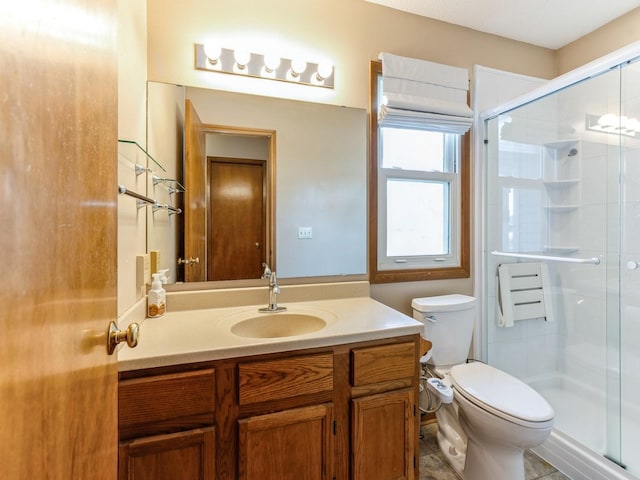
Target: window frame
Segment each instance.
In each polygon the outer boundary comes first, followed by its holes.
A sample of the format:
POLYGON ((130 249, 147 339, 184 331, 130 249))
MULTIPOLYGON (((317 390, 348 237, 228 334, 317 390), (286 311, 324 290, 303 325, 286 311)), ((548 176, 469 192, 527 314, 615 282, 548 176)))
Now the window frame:
POLYGON ((452 235, 457 236, 457 246, 452 246, 452 250, 458 249, 459 265, 439 267, 420 267, 397 269, 379 269, 379 262, 379 210, 385 206, 379 206, 379 182, 381 175, 379 163, 378 107, 379 83, 379 78, 382 73, 382 64, 378 61, 370 61, 369 155, 369 275, 370 283, 385 283, 465 278, 470 278, 470 151, 469 132, 460 137, 460 155, 458 167, 459 182, 459 213, 450 215, 453 220, 451 227, 452 235))

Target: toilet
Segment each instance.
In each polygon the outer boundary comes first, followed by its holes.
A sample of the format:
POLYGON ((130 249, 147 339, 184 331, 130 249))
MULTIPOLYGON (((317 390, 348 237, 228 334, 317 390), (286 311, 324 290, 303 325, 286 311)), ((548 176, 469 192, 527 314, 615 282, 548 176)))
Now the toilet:
POLYGON ((476 298, 464 295, 455 294, 412 299, 414 318, 425 325, 424 338, 432 342, 432 348, 420 359, 427 372, 426 390, 421 395, 432 395, 440 400, 441 405, 436 412, 438 444, 445 457, 464 480, 525 480, 523 450, 538 446, 549 436, 553 425, 554 411, 543 397, 522 381, 502 371, 479 361, 467 362, 474 325, 476 298))

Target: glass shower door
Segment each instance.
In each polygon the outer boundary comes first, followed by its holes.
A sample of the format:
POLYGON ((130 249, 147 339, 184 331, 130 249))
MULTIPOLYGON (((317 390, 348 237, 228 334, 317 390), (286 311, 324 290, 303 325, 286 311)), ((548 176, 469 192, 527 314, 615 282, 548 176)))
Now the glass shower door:
POLYGON ((640 121, 640 62, 636 60, 621 67, 620 150, 621 167, 620 224, 620 326, 617 348, 620 359, 619 377, 620 381, 619 402, 621 420, 620 443, 621 463, 633 474, 640 476, 640 402, 640 309, 640 121))
MULTIPOLYGON (((622 456, 621 428, 620 345, 620 251, 621 239, 620 138, 619 131, 606 132, 601 129, 608 113, 620 114, 620 69, 613 69, 490 119, 486 122, 487 140, 485 271, 488 362, 530 384, 550 402, 556 413, 555 428, 593 451, 619 462, 622 456), (500 286, 496 279, 497 265, 515 262, 540 262, 548 268, 551 305, 545 318, 524 319, 506 327, 497 325, 495 320, 500 303, 500 286), (590 263, 594 257, 599 264, 590 263)), ((636 239, 640 239, 640 188, 636 188, 638 199, 636 239)), ((636 257, 640 265, 640 248, 636 257)))

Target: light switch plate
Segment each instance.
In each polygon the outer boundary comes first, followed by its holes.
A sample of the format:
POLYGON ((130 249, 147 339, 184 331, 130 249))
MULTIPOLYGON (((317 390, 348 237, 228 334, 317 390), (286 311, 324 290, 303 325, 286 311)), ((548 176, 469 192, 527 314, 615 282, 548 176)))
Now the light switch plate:
POLYGON ((311 239, 312 237, 312 227, 298 227, 298 239, 311 239))

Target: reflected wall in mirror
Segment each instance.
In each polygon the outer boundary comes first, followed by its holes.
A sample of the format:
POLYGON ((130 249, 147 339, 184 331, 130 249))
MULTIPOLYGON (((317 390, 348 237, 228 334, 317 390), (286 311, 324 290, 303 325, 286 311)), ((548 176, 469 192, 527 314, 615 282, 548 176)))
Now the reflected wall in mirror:
MULTIPOLYGON (((366 111, 359 109, 186 87, 149 82, 148 113, 148 149, 152 154, 176 165, 176 177, 187 179, 188 172, 183 167, 185 99, 191 102, 204 125, 225 125, 253 131, 274 132, 271 166, 274 177, 272 188, 267 180, 267 193, 273 188, 272 216, 266 215, 267 243, 271 240, 272 266, 281 278, 346 275, 366 275, 366 179, 366 111), (299 238, 301 232, 311 232, 311 238, 299 238)), ((183 281, 177 262, 178 258, 190 260, 183 241, 186 216, 173 216, 168 220, 151 218, 148 227, 148 249, 160 251, 160 267, 170 269, 169 282, 183 281)), ((241 153, 226 150, 224 154, 215 153, 211 146, 216 137, 205 138, 205 151, 211 162, 216 158, 241 158, 241 153)), ((190 208, 188 191, 172 201, 186 210, 190 208)), ((241 142, 243 149, 251 148, 241 142)), ((233 262, 233 256, 225 260, 233 262)))

